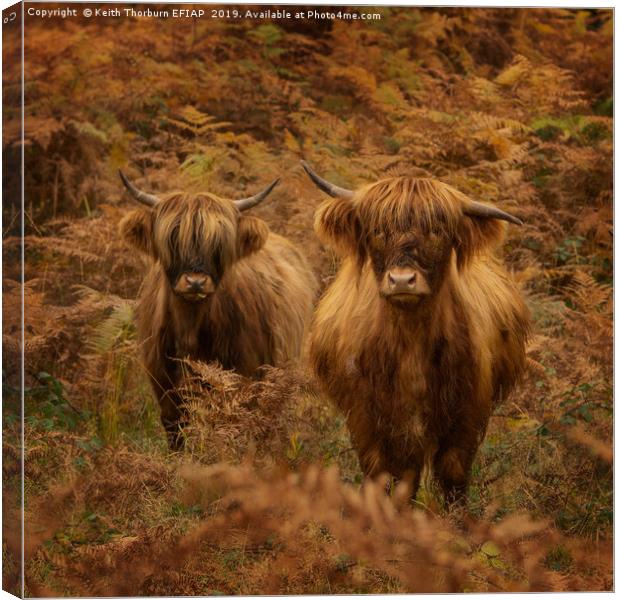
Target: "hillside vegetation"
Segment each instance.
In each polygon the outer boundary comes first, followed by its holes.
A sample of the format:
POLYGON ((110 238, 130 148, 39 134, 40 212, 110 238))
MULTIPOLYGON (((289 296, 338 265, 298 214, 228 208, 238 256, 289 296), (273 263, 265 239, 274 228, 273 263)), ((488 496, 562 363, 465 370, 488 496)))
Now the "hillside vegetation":
MULTIPOLYGON (((31 595, 182 595, 582 590, 612 589, 612 12, 550 9, 434 9, 365 7, 382 18, 374 21, 242 21, 202 19, 27 19, 25 104, 25 443, 26 594, 31 595), (206 364, 187 363, 184 389, 192 415, 184 453, 170 454, 138 352, 132 310, 147 263, 119 239, 118 222, 133 207, 116 174, 121 167, 137 185, 151 192, 208 190, 224 197, 248 196, 279 175, 283 181, 254 213, 305 250, 324 290, 338 268, 335 258, 321 247, 312 230, 313 212, 323 198, 298 165, 302 156, 332 182, 352 188, 393 173, 432 176, 521 217, 524 227, 511 226, 501 255, 525 292, 534 320, 527 377, 493 418, 476 461, 468 495, 469 510, 444 511, 433 486, 425 486, 412 508, 402 485, 387 498, 383 482, 364 484, 342 417, 319 392, 304 365, 268 369, 259 383, 206 364)), ((20 495, 19 343, 20 263, 19 170, 4 167, 3 381, 5 521, 17 518, 20 495)), ((6 166, 19 161, 19 61, 5 62, 3 151, 6 166)), ((19 531, 4 525, 4 589, 19 590, 19 531)), ((5 57, 19 52, 5 37, 5 57)))

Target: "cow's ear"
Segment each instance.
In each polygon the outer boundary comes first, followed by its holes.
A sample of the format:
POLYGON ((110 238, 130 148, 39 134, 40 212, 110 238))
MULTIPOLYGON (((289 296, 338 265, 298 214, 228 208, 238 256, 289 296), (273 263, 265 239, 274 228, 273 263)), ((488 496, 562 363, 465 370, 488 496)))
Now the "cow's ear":
POLYGON ((119 227, 121 234, 130 245, 151 256, 154 256, 153 243, 153 234, 154 214, 151 210, 137 209, 126 215, 121 221, 119 227))
POLYGON ((474 257, 478 254, 487 250, 499 244, 503 239, 506 227, 505 222, 492 218, 463 215, 459 224, 456 234, 455 247, 457 255, 457 264, 459 268, 465 265, 474 257))
POLYGON ((238 255, 240 258, 251 254, 261 249, 264 245, 269 235, 269 228, 265 222, 255 217, 247 216, 240 216, 238 223, 238 255))
POLYGON ((320 205, 315 214, 314 228, 320 240, 327 246, 332 247, 340 256, 357 255, 362 260, 366 254, 362 224, 355 206, 350 200, 341 198, 327 200, 320 205))

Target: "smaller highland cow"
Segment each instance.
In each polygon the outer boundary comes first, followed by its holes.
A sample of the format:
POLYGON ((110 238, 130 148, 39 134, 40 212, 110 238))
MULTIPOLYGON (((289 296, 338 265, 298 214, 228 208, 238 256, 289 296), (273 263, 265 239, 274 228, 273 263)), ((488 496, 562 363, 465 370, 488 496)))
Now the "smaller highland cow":
POLYGON ((423 469, 435 473, 448 502, 463 498, 473 458, 484 436, 493 407, 510 392, 526 364, 525 344, 529 329, 529 314, 519 291, 492 251, 502 241, 505 221, 520 224, 518 219, 496 208, 473 201, 455 189, 436 180, 408 177, 386 179, 352 192, 321 179, 306 163, 301 163, 318 188, 333 197, 318 208, 314 227, 322 241, 334 248, 344 260, 335 279, 318 304, 310 332, 310 355, 313 368, 325 391, 344 413, 364 473, 371 477, 386 472, 397 478, 411 477, 415 496, 423 469))
POLYGON ((160 199, 137 189, 120 173, 122 181, 133 197, 146 206, 127 215, 120 224, 121 233, 131 245, 151 257, 153 264, 144 281, 136 309, 138 336, 144 362, 161 409, 161 417, 172 450, 184 446, 181 431, 187 416, 176 388, 182 375, 178 359, 188 357, 205 361, 214 361, 245 376, 252 376, 261 365, 280 365, 299 356, 305 328, 309 319, 316 290, 315 278, 302 254, 287 240, 271 232, 264 221, 241 213, 260 203, 276 185, 277 181, 253 197, 232 201, 207 193, 196 194, 172 193, 160 199))

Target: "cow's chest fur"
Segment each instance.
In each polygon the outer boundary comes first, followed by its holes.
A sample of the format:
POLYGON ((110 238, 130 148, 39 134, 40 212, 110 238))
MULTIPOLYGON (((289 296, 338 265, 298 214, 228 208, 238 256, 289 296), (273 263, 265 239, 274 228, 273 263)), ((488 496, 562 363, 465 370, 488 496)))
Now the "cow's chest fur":
POLYGON ((211 361, 217 361, 225 368, 232 368, 231 362, 232 346, 235 338, 231 335, 228 339, 228 343, 223 344, 217 328, 207 314, 186 314, 184 319, 180 319, 175 323, 174 334, 171 338, 173 356, 177 358, 184 358, 188 357, 196 360, 211 361))
POLYGON ((203 358, 202 354, 205 346, 203 341, 205 325, 207 322, 208 306, 199 304, 193 305, 176 301, 177 306, 168 312, 168 317, 161 326, 168 332, 169 346, 168 351, 176 358, 183 358, 188 357, 197 359, 203 358))
MULTIPOLYGON (((360 408, 369 424, 359 427, 386 444, 385 451, 394 457, 393 461, 406 463, 415 457, 417 462, 426 461, 433 455, 440 441, 447 433, 460 411, 460 396, 471 379, 472 360, 463 350, 466 346, 451 344, 440 334, 431 339, 427 321, 419 325, 406 327, 401 324, 384 324, 360 339, 358 345, 349 346, 349 353, 343 367, 332 373, 330 391, 335 392, 334 381, 338 381, 336 399, 341 409, 359 419, 360 408)), ((463 320, 452 333, 461 337, 467 337, 467 326, 463 320)), ((354 429, 359 424, 350 423, 354 429)))
POLYGON ((423 444, 432 432, 434 405, 430 380, 432 373, 423 339, 410 338, 403 342, 379 335, 369 337, 364 345, 358 349, 356 356, 349 359, 349 368, 344 379, 349 390, 345 392, 349 398, 358 398, 367 408, 368 415, 378 435, 391 440, 396 444, 409 447, 423 444))
POLYGON ((174 345, 174 355, 177 357, 182 357, 203 358, 201 354, 204 347, 204 343, 201 348, 199 340, 203 337, 202 330, 191 323, 189 318, 177 325, 173 341, 174 345))
POLYGON ((171 321, 168 326, 168 335, 161 336, 169 341, 167 353, 172 358, 189 358, 210 362, 216 362, 226 369, 236 369, 239 373, 250 376, 259 365, 272 363, 273 359, 270 342, 271 338, 268 334, 271 325, 262 321, 249 323, 240 307, 227 296, 224 300, 218 297, 218 303, 215 307, 213 302, 192 306, 183 306, 184 310, 170 311, 171 321))

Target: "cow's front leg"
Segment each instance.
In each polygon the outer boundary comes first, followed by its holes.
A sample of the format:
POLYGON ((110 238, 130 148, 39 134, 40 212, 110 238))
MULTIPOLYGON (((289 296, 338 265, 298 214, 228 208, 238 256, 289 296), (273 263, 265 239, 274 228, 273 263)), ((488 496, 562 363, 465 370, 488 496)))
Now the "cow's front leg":
POLYGON ((185 441, 183 432, 183 428, 188 424, 188 412, 186 407, 179 394, 173 390, 169 390, 160 396, 159 400, 161 411, 161 420, 167 435, 169 450, 178 451, 183 450, 185 441))
POLYGON ((477 451, 484 437, 489 420, 490 412, 487 407, 481 407, 477 410, 473 410, 468 414, 456 415, 452 426, 441 439, 433 464, 435 476, 441 486, 447 505, 464 504, 466 499, 466 492, 472 465, 477 451))
POLYGON ((383 474, 390 474, 387 463, 385 449, 381 434, 376 428, 373 422, 373 418, 364 411, 359 409, 351 412, 347 415, 347 424, 351 438, 352 444, 357 454, 361 469, 365 477, 374 479, 383 474))
POLYGON ((461 504, 465 502, 468 482, 471 468, 477 447, 478 446, 465 448, 454 446, 444 447, 440 449, 436 456, 434 463, 434 467, 435 475, 439 483, 444 494, 445 500, 448 505, 461 504))
POLYGON ((386 442, 386 464, 387 470, 392 477, 392 487, 395 487, 399 482, 403 482, 409 487, 410 493, 410 501, 414 502, 420 487, 421 475, 424 462, 424 455, 421 448, 417 448, 413 453, 410 444, 403 444, 403 440, 396 440, 392 439, 386 442))
POLYGON ((405 481, 410 487, 410 492, 411 501, 415 500, 420 484, 422 464, 416 457, 408 457, 405 461, 400 454, 397 458, 388 440, 380 440, 379 434, 375 434, 363 441, 367 443, 356 444, 361 468, 367 478, 375 479, 382 475, 388 475, 390 479, 386 487, 386 492, 391 493, 398 482, 405 481))
POLYGON ((421 473, 421 467, 416 464, 412 464, 411 466, 403 471, 400 471, 393 469, 397 474, 393 475, 392 485, 395 487, 401 481, 410 486, 410 493, 409 498, 412 504, 415 502, 420 487, 421 473))
POLYGON ((153 351, 145 357, 146 370, 151 376, 151 386, 160 407, 160 419, 166 432, 169 449, 175 451, 181 451, 184 446, 184 438, 182 430, 188 423, 188 411, 183 399, 179 393, 178 388, 182 375, 178 362, 169 358, 162 359, 162 356, 166 356, 165 350, 166 346, 162 340, 157 348, 158 352, 153 351))

